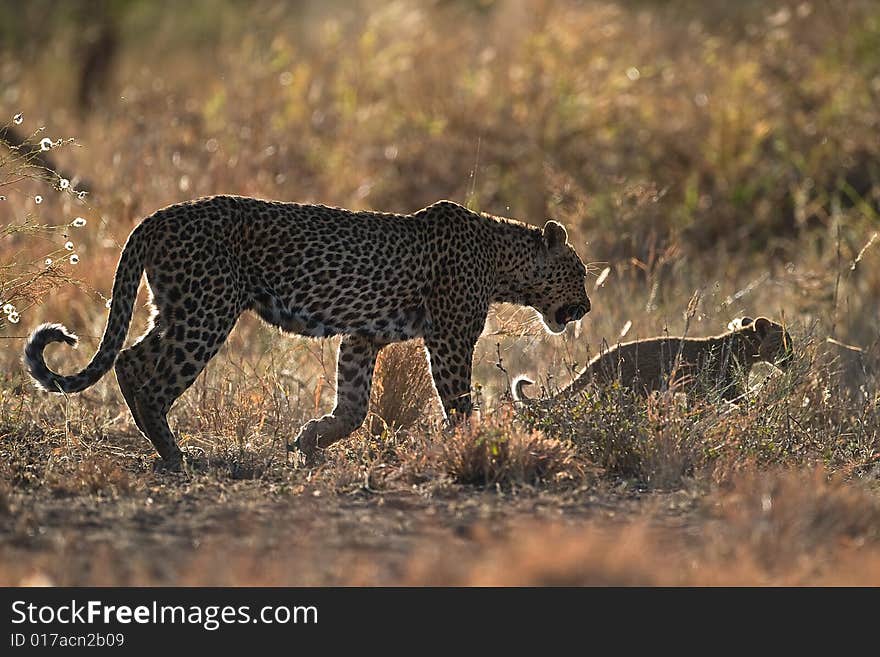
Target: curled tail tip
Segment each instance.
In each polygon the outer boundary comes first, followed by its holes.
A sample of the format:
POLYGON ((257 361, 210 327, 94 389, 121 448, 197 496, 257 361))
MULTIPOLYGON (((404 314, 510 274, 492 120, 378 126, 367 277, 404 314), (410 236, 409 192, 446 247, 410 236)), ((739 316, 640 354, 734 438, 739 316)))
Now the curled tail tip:
POLYGON ((64 389, 59 382, 59 377, 49 370, 44 360, 43 351, 48 344, 56 342, 63 342, 75 348, 78 342, 78 337, 62 325, 46 323, 39 326, 31 333, 24 350, 24 363, 28 371, 33 378, 38 388, 51 392, 58 392, 64 389))
POLYGON ((524 376, 519 376, 512 382, 511 387, 512 396, 515 402, 526 401, 530 399, 524 393, 524 389, 526 386, 533 385, 534 381, 524 376))
POLYGON ((78 337, 67 329, 64 325, 56 323, 44 323, 39 326, 32 332, 28 341, 28 347, 32 344, 40 344, 44 345, 55 342, 64 342, 73 347, 76 348, 78 344, 78 337))

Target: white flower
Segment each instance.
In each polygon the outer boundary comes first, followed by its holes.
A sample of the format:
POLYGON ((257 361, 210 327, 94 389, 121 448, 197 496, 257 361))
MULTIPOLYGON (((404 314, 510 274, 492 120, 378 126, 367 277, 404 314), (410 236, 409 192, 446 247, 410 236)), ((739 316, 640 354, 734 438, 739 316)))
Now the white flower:
POLYGON ((86 197, 88 192, 84 191, 81 191, 77 192, 77 195, 80 200, 84 200, 86 197))
POLYGON ((69 184, 69 180, 64 178, 60 178, 59 183, 59 188, 63 190, 68 188, 70 183, 69 184))
POLYGON ((51 149, 54 145, 53 141, 47 137, 40 140, 40 147, 41 151, 47 151, 51 149))
POLYGON ((105 307, 109 309, 111 306, 112 299, 108 299, 105 304, 105 307))
POLYGON ((19 322, 20 317, 18 312, 16 311, 12 311, 14 312, 7 314, 7 318, 10 323, 15 324, 19 322))
POLYGON ((69 251, 72 251, 74 248, 74 244, 72 241, 68 241, 64 244, 64 248, 69 251))
POLYGON ((20 125, 23 121, 23 115, 22 113, 18 113, 14 115, 13 119, 13 123, 16 125, 20 125))
POLYGON ((72 254, 69 259, 70 263, 76 265, 79 261, 79 256, 76 254, 72 254))
POLYGON ((74 227, 81 227, 85 226, 87 222, 85 218, 81 217, 76 217, 71 224, 74 227))
POLYGON ((38 195, 34 197, 34 200, 35 204, 41 204, 43 200, 43 199, 41 195, 38 195))
POLYGON ((50 266, 53 264, 53 260, 50 258, 46 258, 45 260, 45 264, 46 266, 50 266))
POLYGON ((2 309, 4 314, 9 314, 16 311, 15 307, 12 303, 7 303, 3 305, 2 309))

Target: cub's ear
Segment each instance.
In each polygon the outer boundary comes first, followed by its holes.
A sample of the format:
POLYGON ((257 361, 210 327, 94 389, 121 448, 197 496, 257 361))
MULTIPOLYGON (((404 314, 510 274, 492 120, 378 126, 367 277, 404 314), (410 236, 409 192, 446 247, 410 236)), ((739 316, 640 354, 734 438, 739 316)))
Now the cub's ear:
POLYGON ((544 242, 549 250, 557 250, 562 248, 567 242, 567 233, 565 228, 560 224, 552 220, 548 220, 543 229, 543 236, 544 242))
POLYGON ((764 317, 759 317, 754 320, 754 329, 757 335, 762 339, 767 336, 771 328, 773 323, 768 318, 764 317))
POLYGON ((749 317, 744 317, 740 318, 735 318, 729 322, 727 328, 731 331, 736 331, 748 326, 752 324, 753 319, 749 317))

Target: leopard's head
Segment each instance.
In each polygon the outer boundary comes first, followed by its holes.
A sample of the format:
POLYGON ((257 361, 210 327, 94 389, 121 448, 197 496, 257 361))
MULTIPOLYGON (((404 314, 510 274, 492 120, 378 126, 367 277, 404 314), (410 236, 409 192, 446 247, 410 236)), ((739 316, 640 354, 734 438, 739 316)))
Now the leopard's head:
POLYGON ((552 333, 561 333, 568 322, 579 320, 591 310, 591 303, 586 291, 586 267, 569 242, 566 230, 562 225, 554 221, 548 221, 541 232, 534 266, 524 286, 525 303, 539 312, 545 327, 552 333))
POLYGON ((791 363, 793 355, 793 345, 791 336, 783 325, 765 317, 759 317, 755 319, 744 317, 730 323, 731 330, 740 331, 747 338, 757 360, 764 361, 784 369, 791 363))

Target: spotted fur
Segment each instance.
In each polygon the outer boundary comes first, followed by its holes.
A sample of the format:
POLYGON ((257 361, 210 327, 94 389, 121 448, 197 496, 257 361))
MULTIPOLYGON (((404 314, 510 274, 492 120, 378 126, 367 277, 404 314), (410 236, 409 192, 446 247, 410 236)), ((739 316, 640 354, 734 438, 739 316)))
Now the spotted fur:
MULTIPOLYGON (((742 383, 753 365, 762 361, 784 367, 791 361, 792 341, 784 326, 765 317, 751 318, 745 317, 730 322, 728 331, 720 335, 703 338, 679 337, 658 337, 618 344, 594 357, 574 382, 559 393, 562 398, 571 397, 592 384, 606 385, 616 381, 640 393, 669 389, 689 393, 707 394, 714 391, 726 400, 733 400, 743 395, 742 383)), ((528 400, 523 389, 534 382, 525 377, 517 377, 511 385, 513 398, 518 401, 528 400)))
POLYGON ((244 197, 216 196, 166 207, 142 221, 126 241, 116 273, 109 318, 98 352, 83 371, 66 377, 47 369, 42 353, 51 342, 75 343, 75 337, 61 325, 44 325, 35 329, 24 351, 26 368, 41 387, 51 392, 75 393, 91 386, 115 364, 118 382, 136 423, 166 462, 179 463, 181 455, 165 417, 176 399, 189 387, 223 343, 241 314, 249 310, 286 332, 315 337, 342 336, 337 359, 337 392, 334 411, 303 426, 295 444, 308 455, 352 433, 366 417, 373 370, 378 352, 387 343, 423 337, 436 389, 448 417, 469 415, 473 350, 492 302, 508 302, 535 307, 550 331, 557 332, 589 311, 590 302, 585 289, 585 267, 569 243, 564 227, 549 220, 542 230, 511 220, 476 213, 445 200, 408 215, 350 211, 326 206, 271 202, 244 197), (130 347, 123 349, 138 285, 145 270, 155 312, 149 330, 130 347))

